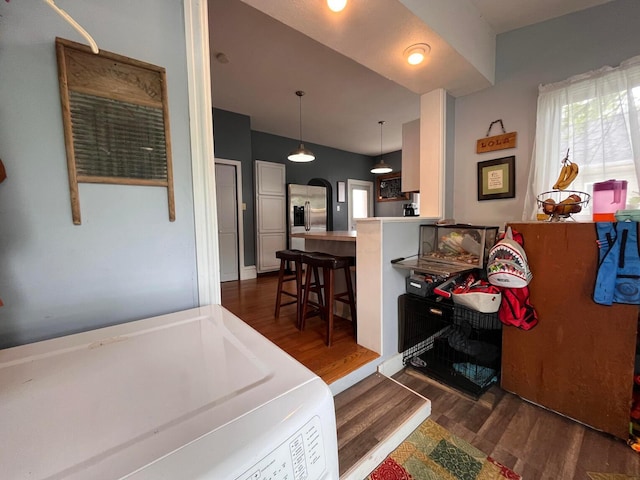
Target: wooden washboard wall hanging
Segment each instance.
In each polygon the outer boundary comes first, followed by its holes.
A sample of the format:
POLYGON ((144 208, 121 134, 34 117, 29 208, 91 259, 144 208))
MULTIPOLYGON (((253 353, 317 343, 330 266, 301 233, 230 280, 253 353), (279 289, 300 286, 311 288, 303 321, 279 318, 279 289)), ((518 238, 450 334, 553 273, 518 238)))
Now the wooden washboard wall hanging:
POLYGON ((81 224, 78 182, 167 187, 168 197, 169 221, 175 221, 175 210, 166 78, 166 69, 102 50, 97 54, 92 53, 89 47, 56 37, 56 47, 73 222, 76 226, 81 224))

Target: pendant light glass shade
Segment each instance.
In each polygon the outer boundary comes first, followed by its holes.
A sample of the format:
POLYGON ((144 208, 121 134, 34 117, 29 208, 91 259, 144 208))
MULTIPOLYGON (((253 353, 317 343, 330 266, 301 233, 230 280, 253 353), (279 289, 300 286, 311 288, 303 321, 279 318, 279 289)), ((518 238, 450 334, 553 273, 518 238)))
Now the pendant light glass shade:
POLYGON ((300 127, 300 143, 297 149, 291 152, 288 156, 288 160, 295 162, 309 162, 315 159, 314 154, 310 150, 306 149, 302 141, 302 122, 301 103, 301 99, 305 92, 303 91, 296 91, 296 95, 299 97, 300 103, 300 119, 299 123, 300 127))
POLYGON ((298 148, 290 153, 288 156, 288 160, 295 162, 309 162, 314 160, 315 158, 314 154, 310 150, 306 149, 303 143, 300 143, 298 148))
POLYGON ((380 127, 380 161, 374 165, 370 172, 374 174, 383 174, 392 172, 392 168, 387 164, 384 161, 382 157, 382 127, 386 121, 379 121, 380 127))
POLYGON ((383 174, 392 172, 392 168, 387 164, 383 161, 381 160, 379 163, 375 164, 373 168, 371 169, 371 173, 378 174, 383 174))

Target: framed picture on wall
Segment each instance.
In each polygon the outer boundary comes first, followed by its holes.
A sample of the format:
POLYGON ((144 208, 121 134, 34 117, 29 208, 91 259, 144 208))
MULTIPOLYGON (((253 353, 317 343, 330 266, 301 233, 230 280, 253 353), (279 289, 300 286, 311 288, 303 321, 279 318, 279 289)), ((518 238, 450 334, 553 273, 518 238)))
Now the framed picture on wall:
POLYGON ((401 191, 401 172, 394 172, 377 176, 376 181, 377 200, 380 202, 385 201, 394 201, 409 200, 409 194, 401 191))
POLYGON ((478 196, 478 201, 498 199, 515 197, 515 156, 510 156, 491 160, 478 162, 477 167, 478 196))

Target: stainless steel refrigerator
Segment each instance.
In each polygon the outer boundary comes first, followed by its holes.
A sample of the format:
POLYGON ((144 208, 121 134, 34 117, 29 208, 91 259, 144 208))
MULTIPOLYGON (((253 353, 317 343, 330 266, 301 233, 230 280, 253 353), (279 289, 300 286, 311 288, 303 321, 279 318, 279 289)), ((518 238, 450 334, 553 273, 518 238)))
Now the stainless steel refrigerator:
POLYGON ((288 184, 288 224, 289 248, 304 250, 304 238, 292 238, 291 234, 295 233, 314 232, 322 232, 327 230, 327 207, 326 188, 321 186, 317 186, 288 184))

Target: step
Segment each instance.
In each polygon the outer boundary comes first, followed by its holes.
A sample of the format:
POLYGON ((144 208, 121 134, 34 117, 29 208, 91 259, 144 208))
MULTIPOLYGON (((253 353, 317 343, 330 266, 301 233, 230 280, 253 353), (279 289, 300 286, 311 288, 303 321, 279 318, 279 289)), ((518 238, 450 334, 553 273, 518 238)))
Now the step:
POLYGON ((431 402, 422 396, 396 381, 379 373, 375 373, 334 397, 336 413, 340 480, 362 480, 372 471, 420 425, 431 414, 431 402))

